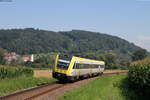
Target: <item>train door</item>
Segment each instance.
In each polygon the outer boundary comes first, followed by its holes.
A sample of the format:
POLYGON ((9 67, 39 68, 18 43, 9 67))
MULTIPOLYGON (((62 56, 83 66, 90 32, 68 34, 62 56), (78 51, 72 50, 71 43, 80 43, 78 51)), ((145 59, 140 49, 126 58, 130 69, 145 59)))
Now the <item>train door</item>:
POLYGON ((74 77, 75 75, 77 79, 78 79, 80 75, 80 71, 79 64, 75 63, 74 64, 74 68, 73 66, 74 72, 74 77))
POLYGON ((76 66, 76 73, 78 79, 80 75, 80 64, 77 63, 76 66))
POLYGON ((100 74, 101 72, 101 67, 102 66, 98 65, 99 71, 100 74))

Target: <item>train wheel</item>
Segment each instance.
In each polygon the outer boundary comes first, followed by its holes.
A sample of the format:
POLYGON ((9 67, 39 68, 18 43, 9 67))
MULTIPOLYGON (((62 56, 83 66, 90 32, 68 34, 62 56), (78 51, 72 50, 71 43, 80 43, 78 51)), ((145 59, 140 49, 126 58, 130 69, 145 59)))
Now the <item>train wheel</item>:
POLYGON ((98 75, 102 76, 103 72, 102 72, 98 75))
POLYGON ((76 77, 72 77, 70 81, 70 82, 74 82, 78 80, 79 79, 75 76, 76 77))

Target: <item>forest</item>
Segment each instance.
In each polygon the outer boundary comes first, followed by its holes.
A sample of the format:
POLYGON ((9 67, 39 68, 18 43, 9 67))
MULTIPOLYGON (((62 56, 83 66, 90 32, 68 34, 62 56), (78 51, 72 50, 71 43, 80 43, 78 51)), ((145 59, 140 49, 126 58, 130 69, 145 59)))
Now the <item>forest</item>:
POLYGON ((127 41, 118 37, 100 33, 94 32, 85 31, 79 30, 75 30, 64 32, 58 32, 48 31, 30 28, 25 28, 27 29, 16 29, 4 30, 0 30, 0 47, 7 50, 11 52, 16 52, 20 54, 24 54, 41 53, 55 52, 66 53, 76 53, 95 52, 114 51, 119 53, 122 54, 131 54, 136 50, 141 49, 140 47, 136 46, 132 43, 130 43, 127 41))

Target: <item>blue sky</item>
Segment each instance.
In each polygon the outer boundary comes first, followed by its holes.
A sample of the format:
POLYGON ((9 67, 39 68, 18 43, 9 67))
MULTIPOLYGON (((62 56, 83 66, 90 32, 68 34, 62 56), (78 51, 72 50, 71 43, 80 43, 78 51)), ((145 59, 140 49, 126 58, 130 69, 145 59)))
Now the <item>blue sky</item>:
POLYGON ((56 31, 66 31, 74 29, 76 29, 92 31, 105 33, 121 37, 142 47, 150 51, 150 45, 149 47, 150 41, 150 0, 12 0, 12 2, 0 2, 0 29, 21 28, 27 28, 31 27, 36 28, 49 30, 56 31))

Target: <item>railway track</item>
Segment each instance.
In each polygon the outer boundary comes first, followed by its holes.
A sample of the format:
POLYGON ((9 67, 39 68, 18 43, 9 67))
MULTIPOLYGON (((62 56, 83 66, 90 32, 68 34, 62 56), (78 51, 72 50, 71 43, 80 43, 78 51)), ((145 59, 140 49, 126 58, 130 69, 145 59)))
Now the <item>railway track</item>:
MULTIPOLYGON (((4 96, 0 97, 0 100, 54 100, 58 98, 56 97, 63 95, 64 92, 65 94, 65 92, 75 88, 79 88, 81 85, 86 83, 90 80, 93 80, 97 78, 98 77, 93 77, 91 78, 90 78, 82 80, 72 83, 66 83, 62 84, 64 83, 54 82, 45 84, 32 88, 20 91, 4 96)), ((103 76, 108 75, 116 74, 120 74, 127 73, 127 71, 122 71, 124 72, 115 72, 103 73, 103 76)))

